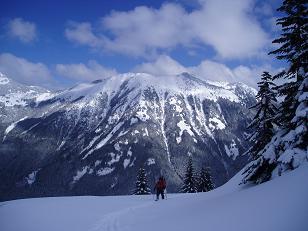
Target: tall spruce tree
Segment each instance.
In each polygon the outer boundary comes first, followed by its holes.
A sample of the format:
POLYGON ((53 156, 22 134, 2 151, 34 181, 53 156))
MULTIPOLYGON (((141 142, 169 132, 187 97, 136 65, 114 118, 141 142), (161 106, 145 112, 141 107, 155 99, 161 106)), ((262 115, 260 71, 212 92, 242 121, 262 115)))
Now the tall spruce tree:
POLYGON ((282 26, 282 32, 281 37, 272 42, 282 46, 268 54, 275 54, 278 60, 285 60, 289 65, 287 69, 279 73, 275 77, 275 79, 285 79, 289 81, 277 87, 279 96, 285 97, 282 103, 276 120, 281 124, 283 128, 292 129, 297 125, 293 119, 296 115, 296 111, 299 104, 299 90, 307 77, 308 61, 308 46, 307 42, 308 38, 308 26, 307 22, 308 18, 307 4, 307 0, 285 0, 280 8, 277 10, 284 13, 287 16, 277 19, 277 25, 282 26))
POLYGON ((308 60, 308 30, 307 23, 308 17, 307 4, 307 0, 284 0, 282 5, 278 10, 286 15, 277 20, 277 25, 281 25, 282 29, 282 33, 280 38, 274 40, 273 43, 280 44, 279 48, 269 53, 276 55, 277 60, 285 60, 288 64, 288 68, 276 75, 273 79, 285 79, 284 83, 277 87, 278 95, 282 97, 283 99, 275 119, 279 126, 277 131, 270 142, 260 151, 257 159, 250 164, 250 173, 245 177, 244 182, 251 181, 259 183, 270 179, 273 173, 278 174, 289 169, 293 169, 297 167, 302 163, 308 161, 308 144, 307 146, 308 134, 307 122, 308 114, 308 82, 307 78, 308 60))
POLYGON ((208 167, 202 167, 198 178, 198 192, 206 192, 211 190, 215 187, 211 177, 210 168, 208 167))
POLYGON ((289 65, 287 69, 276 75, 276 78, 289 80, 278 87, 278 94, 284 98, 278 113, 276 117, 277 121, 281 125, 276 140, 272 141, 275 148, 277 160, 279 167, 282 171, 295 168, 305 161, 308 161, 308 147, 307 143, 308 137, 308 130, 307 126, 308 122, 308 81, 307 77, 308 63, 308 19, 307 0, 285 0, 282 6, 277 10, 286 14, 286 16, 278 19, 277 24, 282 26, 282 32, 281 37, 272 42, 282 45, 278 49, 269 53, 276 55, 277 59, 285 60, 289 65))
POLYGON ((151 193, 151 191, 149 187, 148 188, 148 183, 145 170, 144 167, 141 167, 139 170, 137 177, 137 179, 135 189, 133 193, 136 195, 146 195, 151 193))
POLYGON ((254 159, 258 159, 258 154, 265 146, 265 145, 269 143, 274 134, 274 124, 273 120, 277 112, 277 101, 275 93, 273 89, 275 85, 272 81, 272 76, 267 72, 263 72, 261 80, 258 84, 259 90, 256 96, 257 103, 249 109, 255 109, 257 112, 252 121, 247 128, 254 131, 248 138, 252 145, 246 153, 250 154, 254 159))
POLYGON ((181 188, 181 192, 188 193, 193 193, 197 192, 197 187, 196 182, 194 169, 192 161, 192 157, 190 155, 189 157, 186 169, 183 186, 181 188))
POLYGON ((277 100, 275 94, 272 88, 275 86, 272 80, 272 76, 267 72, 263 72, 261 80, 258 84, 259 90, 255 98, 259 101, 250 109, 256 109, 257 112, 252 121, 247 128, 253 130, 253 132, 248 138, 252 145, 246 153, 250 155, 255 161, 250 164, 245 170, 243 174, 245 175, 243 181, 252 181, 256 183, 261 183, 269 179, 271 175, 271 172, 275 166, 270 164, 264 160, 261 152, 265 147, 271 140, 274 134, 274 118, 277 112, 277 106, 276 108, 277 100))

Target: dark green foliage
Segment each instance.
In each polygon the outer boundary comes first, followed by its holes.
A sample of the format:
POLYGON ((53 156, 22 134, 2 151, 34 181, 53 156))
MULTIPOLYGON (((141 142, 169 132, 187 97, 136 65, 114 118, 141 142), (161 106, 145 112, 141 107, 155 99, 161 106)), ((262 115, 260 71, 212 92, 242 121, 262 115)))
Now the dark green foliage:
POLYGON ((184 181, 183 179, 184 183, 183 186, 181 188, 181 192, 188 193, 193 193, 197 192, 197 186, 195 178, 195 174, 193 165, 192 161, 192 157, 190 156, 188 160, 188 161, 185 174, 184 181))
POLYGON ((278 8, 278 11, 285 13, 286 16, 278 19, 276 24, 282 26, 282 33, 280 38, 274 40, 273 42, 282 46, 268 54, 276 54, 276 58, 282 60, 286 60, 289 65, 288 69, 284 70, 275 76, 275 78, 282 78, 292 80, 277 87, 278 94, 286 98, 282 101, 277 120, 284 128, 293 128, 297 125, 291 120, 295 117, 296 110, 299 104, 298 99, 298 93, 299 89, 307 75, 306 75, 308 67, 308 47, 307 43, 308 37, 308 27, 307 23, 308 17, 307 4, 307 0, 285 0, 280 8, 278 8))
POLYGON ((136 187, 134 191, 134 194, 137 195, 144 195, 151 194, 151 191, 149 187, 148 188, 148 183, 146 175, 145 170, 142 166, 139 170, 136 183, 136 187))
MULTIPOLYGON (((308 16, 307 5, 307 0, 284 0, 282 5, 278 10, 286 15, 277 20, 277 24, 282 27, 281 37, 272 42, 281 46, 268 54, 275 54, 277 59, 284 60, 288 63, 288 68, 274 76, 274 79, 284 79, 284 83, 276 87, 279 96, 283 99, 273 120, 265 120, 272 123, 275 122, 278 126, 274 134, 271 134, 271 130, 267 128, 267 134, 264 141, 254 142, 252 147, 247 151, 253 154, 254 159, 244 171, 245 176, 243 182, 250 181, 256 183, 261 183, 268 180, 272 177, 273 172, 280 175, 282 171, 292 170, 297 167, 303 162, 308 161, 307 147, 308 133, 308 80, 307 76, 308 62, 308 47, 307 43, 308 37, 308 29, 307 24, 308 16), (269 136, 274 136, 271 140, 269 136)), ((253 125, 257 137, 261 128, 253 125)), ((260 125, 263 123, 259 122, 255 124, 260 125)), ((265 126, 270 128, 270 124, 265 126)))
POLYGON ((254 159, 258 159, 258 154, 265 146, 265 145, 269 143, 274 133, 274 125, 273 120, 277 112, 276 106, 277 102, 275 95, 275 93, 271 87, 275 86, 272 81, 272 76, 267 72, 263 72, 261 80, 258 84, 259 90, 256 96, 257 101, 258 100, 257 104, 251 107, 252 108, 256 109, 257 112, 253 119, 253 121, 248 125, 248 129, 252 129, 254 132, 250 135, 249 140, 252 144, 251 148, 246 152, 251 155, 254 159))
POLYGON ((211 177, 210 168, 208 167, 206 168, 202 167, 198 178, 198 192, 206 192, 211 190, 215 187, 211 177))
POLYGON ((262 156, 262 151, 271 140, 274 134, 274 123, 273 121, 277 111, 276 105, 277 101, 275 97, 275 93, 271 87, 275 86, 272 82, 272 76, 267 72, 263 72, 261 80, 258 84, 259 90, 256 96, 258 103, 252 107, 257 110, 257 112, 252 121, 248 126, 248 128, 253 130, 253 133, 250 135, 249 140, 252 144, 246 153, 250 155, 256 161, 252 164, 247 167, 244 172, 244 177, 243 182, 250 181, 256 183, 261 183, 268 180, 271 176, 272 168, 266 168, 269 164, 262 156))
MULTIPOLYGON (((295 151, 295 155, 283 164, 286 169, 294 168, 293 163, 293 159, 298 159, 296 155, 303 152, 307 152, 308 126, 308 109, 307 111, 308 103, 308 77, 307 73, 308 67, 308 19, 307 0, 285 0, 282 6, 277 10, 285 13, 286 16, 278 19, 277 24, 282 26, 282 32, 281 37, 273 41, 273 43, 281 44, 281 47, 270 53, 276 55, 277 59, 282 59, 287 61, 289 65, 288 69, 285 70, 277 75, 276 78, 281 78, 288 79, 289 81, 277 87, 279 95, 285 97, 279 109, 279 112, 276 117, 277 122, 280 123, 283 134, 286 137, 295 136, 291 143, 287 138, 283 139, 284 141, 278 145, 277 149, 284 151, 290 149, 295 151), (303 151, 298 151, 299 149, 303 151)), ((284 157, 280 157, 281 160, 286 158, 284 157)))

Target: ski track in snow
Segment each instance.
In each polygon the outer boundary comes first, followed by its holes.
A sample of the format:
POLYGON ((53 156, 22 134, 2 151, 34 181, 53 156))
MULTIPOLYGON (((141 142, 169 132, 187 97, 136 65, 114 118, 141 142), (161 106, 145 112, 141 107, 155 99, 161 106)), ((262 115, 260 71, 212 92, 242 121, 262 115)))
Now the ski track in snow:
POLYGON ((120 231, 147 230, 145 225, 149 224, 149 230, 156 230, 153 228, 163 216, 163 226, 161 230, 249 230, 249 226, 253 230, 285 230, 290 230, 290 227, 294 227, 294 230, 301 231, 305 230, 304 219, 305 215, 296 214, 293 218, 293 226, 286 221, 280 220, 281 224, 277 223, 279 219, 285 217, 288 212, 283 215, 284 208, 290 206, 290 210, 294 213, 294 209, 298 209, 305 214, 308 210, 300 210, 298 206, 291 205, 289 201, 287 206, 282 202, 286 199, 293 200, 296 205, 300 200, 294 199, 293 195, 301 195, 300 198, 304 200, 305 191, 307 192, 308 187, 302 187, 300 191, 295 190, 290 194, 284 192, 276 198, 276 191, 280 190, 290 183, 297 185, 299 181, 306 174, 308 165, 306 165, 296 170, 295 174, 302 177, 294 178, 294 172, 283 177, 279 177, 261 185, 252 187, 248 186, 238 185, 242 178, 241 171, 225 185, 205 194, 184 194, 172 195, 171 200, 157 202, 151 201, 105 214, 96 224, 87 231, 120 231), (251 202, 253 208, 257 211, 261 211, 265 204, 269 205, 268 211, 264 211, 263 218, 264 223, 254 223, 255 227, 251 227, 255 220, 247 213, 249 206, 246 202, 251 202), (200 203, 206 205, 211 209, 218 208, 221 213, 222 217, 219 217, 220 213, 213 211, 214 217, 208 211, 204 211, 209 217, 203 217, 201 210, 198 212, 191 210, 194 206, 200 206, 200 203), (214 221, 207 221, 212 224, 204 229, 193 224, 197 216, 198 223, 205 219, 213 219, 214 221), (243 216, 243 222, 242 227, 238 226, 238 217, 243 216), (274 222, 270 222, 271 219, 267 219, 269 214, 272 214, 274 222), (165 209, 172 211, 168 219, 165 209), (178 213, 185 213, 180 220, 177 217, 178 213), (272 200, 266 202, 267 198, 263 196, 269 196, 272 200), (183 211, 186 203, 188 211, 183 211), (149 212, 148 217, 144 216, 147 210, 149 212), (241 210, 247 215, 241 215, 241 210), (241 198, 244 204, 239 203, 241 198), (181 224, 185 226, 178 226, 175 224, 181 224), (214 223, 219 227, 213 227, 214 223), (290 196, 286 198, 283 194, 290 196), (249 222, 244 222, 247 218, 249 222), (188 218, 189 214, 193 217, 188 218), (179 204, 179 198, 182 204, 179 204), (280 202, 278 205, 276 199, 280 202), (233 214, 229 214, 232 210, 233 214), (137 218, 141 218, 139 222, 137 218), (186 220, 185 224, 182 220, 186 220), (267 192, 265 195, 264 190, 267 192))
MULTIPOLYGON (((143 204, 123 209, 104 215, 101 220, 100 220, 91 228, 87 231, 123 231, 123 227, 120 222, 121 218, 128 214, 129 214, 134 211, 139 209, 149 207, 155 203, 157 203, 152 201, 143 204)), ((131 226, 133 229, 133 223, 129 224, 126 224, 125 228, 129 231, 131 226)))

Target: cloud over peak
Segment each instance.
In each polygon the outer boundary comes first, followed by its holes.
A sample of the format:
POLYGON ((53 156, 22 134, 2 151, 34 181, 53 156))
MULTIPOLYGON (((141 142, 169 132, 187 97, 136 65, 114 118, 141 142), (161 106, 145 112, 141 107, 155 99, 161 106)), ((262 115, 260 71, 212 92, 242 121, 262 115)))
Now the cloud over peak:
POLYGON ((29 85, 34 85, 41 86, 52 89, 64 87, 59 84, 58 80, 64 80, 70 83, 81 82, 87 82, 99 79, 103 79, 117 74, 117 71, 115 69, 107 68, 103 66, 94 60, 90 60, 86 63, 62 64, 57 64, 51 68, 45 64, 40 62, 36 63, 21 57, 18 57, 12 54, 8 53, 0 53, 0 71, 16 81, 22 83, 29 85))
POLYGON ((56 70, 58 74, 64 77, 77 81, 85 82, 99 79, 103 79, 117 74, 117 71, 114 69, 109 69, 101 65, 95 61, 94 60, 90 60, 87 64, 82 63, 74 64, 57 64, 56 66, 56 70))
POLYGON ((184 66, 179 63, 175 60, 170 57, 165 55, 161 55, 155 61, 151 62, 146 62, 141 64, 137 66, 132 70, 135 72, 143 72, 155 75, 164 75, 162 76, 181 74, 179 73, 187 72, 192 74, 201 79, 205 80, 231 82, 241 82, 253 87, 257 87, 257 83, 263 71, 266 70, 273 73, 278 72, 269 65, 255 66, 250 67, 242 65, 240 65, 232 69, 225 65, 225 64, 209 60, 204 60, 196 66, 184 66))
POLYGON ((153 62, 147 62, 136 66, 132 71, 135 72, 142 72, 149 73, 155 75, 174 75, 188 71, 187 70, 187 69, 175 60, 170 57, 166 55, 161 55, 153 62))
POLYGON ((23 58, 18 57, 9 53, 2 53, 0 56, 0 72, 1 72, 7 75, 11 78, 21 83, 32 85, 48 86, 54 82, 51 74, 48 68, 45 64, 41 63, 34 63, 27 60, 23 58))

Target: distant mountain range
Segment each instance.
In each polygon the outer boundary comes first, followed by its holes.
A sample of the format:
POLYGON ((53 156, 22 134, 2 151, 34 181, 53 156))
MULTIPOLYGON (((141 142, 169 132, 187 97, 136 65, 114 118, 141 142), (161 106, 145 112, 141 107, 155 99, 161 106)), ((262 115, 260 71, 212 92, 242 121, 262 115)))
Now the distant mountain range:
POLYGON ((131 194, 139 167, 144 166, 147 172, 150 185, 154 185, 154 181, 161 173, 166 177, 169 192, 179 191, 188 155, 192 155, 194 166, 198 169, 205 165, 211 167, 214 181, 217 186, 227 181, 247 163, 249 157, 241 155, 248 146, 245 129, 253 115, 248 108, 255 103, 256 90, 241 83, 232 83, 203 81, 187 73, 175 76, 157 76, 141 73, 127 73, 88 83, 84 83, 63 91, 51 92, 40 87, 26 86, 15 82, 1 73, 0 78, 0 200, 42 196, 79 195, 100 195, 131 194))

